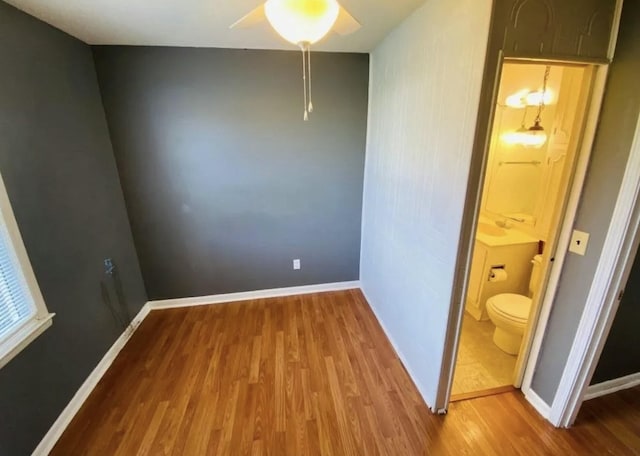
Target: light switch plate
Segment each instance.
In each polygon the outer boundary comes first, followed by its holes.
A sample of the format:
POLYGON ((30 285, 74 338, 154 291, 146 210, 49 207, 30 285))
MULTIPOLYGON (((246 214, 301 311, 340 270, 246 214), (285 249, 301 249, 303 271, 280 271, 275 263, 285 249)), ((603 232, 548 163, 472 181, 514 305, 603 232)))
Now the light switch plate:
POLYGON ((585 255, 590 235, 589 233, 581 232, 583 231, 574 230, 573 232, 569 249, 570 252, 583 256, 585 255))

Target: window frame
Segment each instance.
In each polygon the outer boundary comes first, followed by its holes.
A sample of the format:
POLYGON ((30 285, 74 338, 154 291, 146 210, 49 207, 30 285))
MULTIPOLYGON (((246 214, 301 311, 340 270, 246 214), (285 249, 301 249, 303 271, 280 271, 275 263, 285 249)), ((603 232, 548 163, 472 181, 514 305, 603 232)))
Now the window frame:
POLYGON ((18 265, 26 283, 26 290, 35 306, 35 314, 17 326, 15 330, 0 338, 0 369, 2 368, 41 334, 52 325, 52 319, 55 314, 49 312, 36 279, 35 275, 20 233, 4 182, 0 172, 0 221, 6 229, 10 243, 17 260, 18 265))

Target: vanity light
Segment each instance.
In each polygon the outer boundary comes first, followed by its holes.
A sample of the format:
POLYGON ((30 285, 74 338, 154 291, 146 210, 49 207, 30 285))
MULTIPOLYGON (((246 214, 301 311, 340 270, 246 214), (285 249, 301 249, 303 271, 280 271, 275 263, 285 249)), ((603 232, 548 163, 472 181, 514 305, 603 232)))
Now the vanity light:
POLYGON ((501 136, 502 141, 509 145, 520 145, 525 146, 529 140, 529 133, 527 128, 523 127, 517 130, 505 133, 501 136))
POLYGON ((531 92, 526 95, 526 102, 528 106, 539 106, 541 102, 545 105, 550 105, 553 101, 553 96, 551 91, 547 89, 544 89, 540 91, 531 92))
POLYGON ((553 101, 553 93, 549 90, 543 92, 542 90, 538 91, 531 91, 528 89, 524 89, 507 97, 505 101, 505 105, 511 108, 520 109, 533 106, 539 106, 542 99, 545 105, 550 105, 553 101))
POLYGON ((506 133, 501 137, 504 142, 510 145, 520 145, 529 148, 541 148, 547 141, 547 135, 542 126, 538 124, 534 124, 534 126, 527 128, 521 128, 515 131, 506 133))
POLYGON ((537 117, 533 126, 529 127, 522 144, 526 147, 537 148, 541 148, 547 141, 548 137, 544 129, 540 123, 542 121, 537 117))
POLYGON ((548 138, 547 134, 542 125, 542 114, 546 104, 551 100, 551 95, 547 88, 548 81, 550 73, 550 66, 547 66, 544 74, 542 91, 534 92, 529 92, 524 96, 522 91, 507 98, 507 105, 516 103, 515 97, 520 96, 519 100, 524 106, 525 110, 520 128, 514 132, 509 132, 502 135, 502 140, 506 143, 512 145, 520 145, 529 148, 540 148, 547 142, 548 138), (528 128, 525 127, 526 116, 529 103, 537 100, 538 109, 536 117, 532 126, 528 128))
POLYGON ((539 101, 537 114, 533 125, 528 128, 527 136, 523 144, 525 147, 540 148, 546 143, 548 138, 546 133, 541 124, 542 120, 542 113, 545 107, 545 100, 547 92, 547 86, 550 73, 550 66, 546 66, 543 81, 543 87, 541 96, 539 96, 539 101))
POLYGON ((542 146, 546 141, 546 134, 543 129, 539 124, 535 124, 531 128, 527 128, 526 125, 527 108, 526 105, 522 119, 521 126, 517 131, 510 131, 502 134, 501 138, 504 143, 514 146, 514 145, 523 146, 529 148, 537 148, 542 146))
POLYGON ((524 108, 528 106, 527 99, 528 94, 531 93, 528 89, 524 89, 520 91, 507 97, 505 101, 506 106, 513 108, 519 109, 524 108))
POLYGON ((505 133, 501 137, 503 142, 509 145, 519 145, 528 148, 541 148, 546 142, 548 138, 544 129, 538 121, 532 126, 528 128, 523 126, 517 130, 505 133))

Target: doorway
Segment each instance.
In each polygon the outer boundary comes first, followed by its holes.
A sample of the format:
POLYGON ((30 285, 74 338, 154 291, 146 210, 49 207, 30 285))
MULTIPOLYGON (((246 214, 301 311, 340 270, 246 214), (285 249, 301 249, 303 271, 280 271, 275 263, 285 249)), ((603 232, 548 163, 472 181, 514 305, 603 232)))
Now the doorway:
POLYGON ((521 386, 536 326, 541 323, 540 312, 543 297, 547 292, 548 277, 555 254, 579 155, 588 151, 581 147, 595 70, 593 65, 521 60, 512 59, 503 62, 498 89, 479 207, 476 217, 478 221, 472 244, 473 253, 467 280, 468 284, 451 395, 453 401, 503 392, 521 386))

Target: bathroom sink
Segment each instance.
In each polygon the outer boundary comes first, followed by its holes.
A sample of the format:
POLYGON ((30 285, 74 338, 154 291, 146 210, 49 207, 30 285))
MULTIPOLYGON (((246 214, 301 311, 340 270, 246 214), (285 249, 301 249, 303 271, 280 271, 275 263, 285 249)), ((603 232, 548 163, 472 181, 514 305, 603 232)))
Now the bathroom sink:
POLYGON ((482 222, 478 224, 478 231, 486 235, 495 237, 504 236, 508 233, 506 230, 497 226, 490 224, 482 222))

